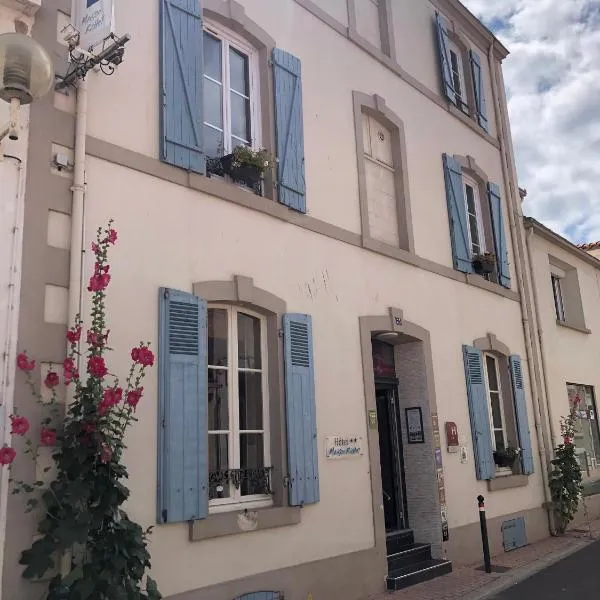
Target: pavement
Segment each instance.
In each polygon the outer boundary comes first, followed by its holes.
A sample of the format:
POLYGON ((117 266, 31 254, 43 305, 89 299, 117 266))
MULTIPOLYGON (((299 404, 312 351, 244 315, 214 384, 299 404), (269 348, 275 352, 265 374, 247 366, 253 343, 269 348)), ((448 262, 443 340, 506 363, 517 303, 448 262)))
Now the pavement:
POLYGON ((505 572, 488 574, 479 569, 481 563, 465 566, 455 566, 452 573, 399 591, 372 596, 368 600, 534 600, 540 598, 547 600, 570 597, 576 600, 599 598, 600 579, 600 519, 587 524, 578 525, 560 537, 549 537, 521 548, 492 557, 492 565, 509 569, 505 572), (586 587, 576 588, 577 579, 589 580, 595 589, 594 593, 582 591, 586 587), (547 590, 560 590, 564 588, 570 591, 569 595, 546 595, 547 590), (534 578, 539 587, 532 583, 530 578, 534 578), (544 572, 550 566, 554 567, 544 572))

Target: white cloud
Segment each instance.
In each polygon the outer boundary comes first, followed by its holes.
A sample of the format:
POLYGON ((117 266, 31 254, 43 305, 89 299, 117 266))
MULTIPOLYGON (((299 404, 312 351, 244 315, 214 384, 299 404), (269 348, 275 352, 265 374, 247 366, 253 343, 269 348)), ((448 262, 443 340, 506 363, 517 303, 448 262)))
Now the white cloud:
POLYGON ((528 190, 525 211, 575 242, 600 240, 600 87, 600 0, 463 0, 464 4, 485 23, 492 28, 511 53, 504 63, 504 76, 508 91, 510 117, 520 185, 528 190))

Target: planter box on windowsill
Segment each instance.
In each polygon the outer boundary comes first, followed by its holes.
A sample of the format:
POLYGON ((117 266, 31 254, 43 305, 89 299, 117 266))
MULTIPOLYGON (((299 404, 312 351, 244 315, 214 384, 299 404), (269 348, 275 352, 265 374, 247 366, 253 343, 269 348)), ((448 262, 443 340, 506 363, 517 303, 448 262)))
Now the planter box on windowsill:
POLYGON ((251 190, 258 195, 262 195, 262 183, 263 179, 261 170, 257 167, 253 165, 235 163, 233 154, 229 154, 219 158, 208 159, 207 164, 207 173, 213 175, 229 177, 232 181, 245 187, 251 190))
POLYGON ((480 275, 484 275, 494 273, 496 269, 496 264, 495 259, 479 256, 475 256, 472 261, 473 268, 475 273, 480 275))
POLYGON ((507 469, 511 471, 516 460, 516 458, 509 458, 503 455, 499 455, 497 452, 493 452, 494 462, 498 469, 507 469))

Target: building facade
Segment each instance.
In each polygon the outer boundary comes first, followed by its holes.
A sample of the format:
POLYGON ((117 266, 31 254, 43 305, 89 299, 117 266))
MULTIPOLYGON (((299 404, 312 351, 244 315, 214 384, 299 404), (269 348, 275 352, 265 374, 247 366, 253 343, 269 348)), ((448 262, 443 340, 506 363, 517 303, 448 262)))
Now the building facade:
MULTIPOLYGON (((429 565, 441 574, 453 563, 473 562, 481 555, 477 496, 485 495, 492 551, 502 550, 503 531, 519 522, 531 542, 548 534, 544 469, 549 443, 536 433, 544 430, 532 336, 525 242, 501 69, 507 50, 457 0, 281 0, 132 0, 115 5, 118 33, 131 33, 125 61, 111 78, 91 72, 79 93, 57 93, 32 107, 18 344, 40 360, 37 380, 65 358, 68 319, 77 313, 94 258, 87 249, 98 227, 114 217, 120 240, 113 254, 108 302, 112 346, 111 371, 120 372, 128 359, 124 349, 145 338, 158 350, 159 367, 148 379, 126 452, 132 493, 126 509, 144 526, 155 525, 151 543, 153 573, 165 598, 229 600, 258 590, 284 594, 286 600, 356 598, 404 584, 391 556, 414 541, 425 545, 429 565), (265 149, 278 160, 257 183, 223 159, 240 146, 265 149)), ((22 498, 10 497, 2 588, 7 599, 36 598, 36 586, 22 580, 16 563, 36 534, 34 514, 25 514, 22 498)), ((68 0, 44 0, 32 33, 60 62, 68 52, 59 32, 70 21, 68 0)), ((42 475, 48 456, 40 452, 36 466, 19 457, 12 467, 20 480, 42 475)), ((22 415, 36 417, 27 389, 19 379, 15 397, 22 415)))

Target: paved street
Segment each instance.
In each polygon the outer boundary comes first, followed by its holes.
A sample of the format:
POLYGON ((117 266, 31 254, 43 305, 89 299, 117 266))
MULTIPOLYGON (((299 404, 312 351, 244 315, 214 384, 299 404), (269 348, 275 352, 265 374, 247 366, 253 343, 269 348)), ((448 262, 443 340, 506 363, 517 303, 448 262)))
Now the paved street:
POLYGON ((600 597, 600 541, 594 543, 518 584, 493 597, 489 600, 564 600, 568 599, 579 600, 585 600, 600 597))

